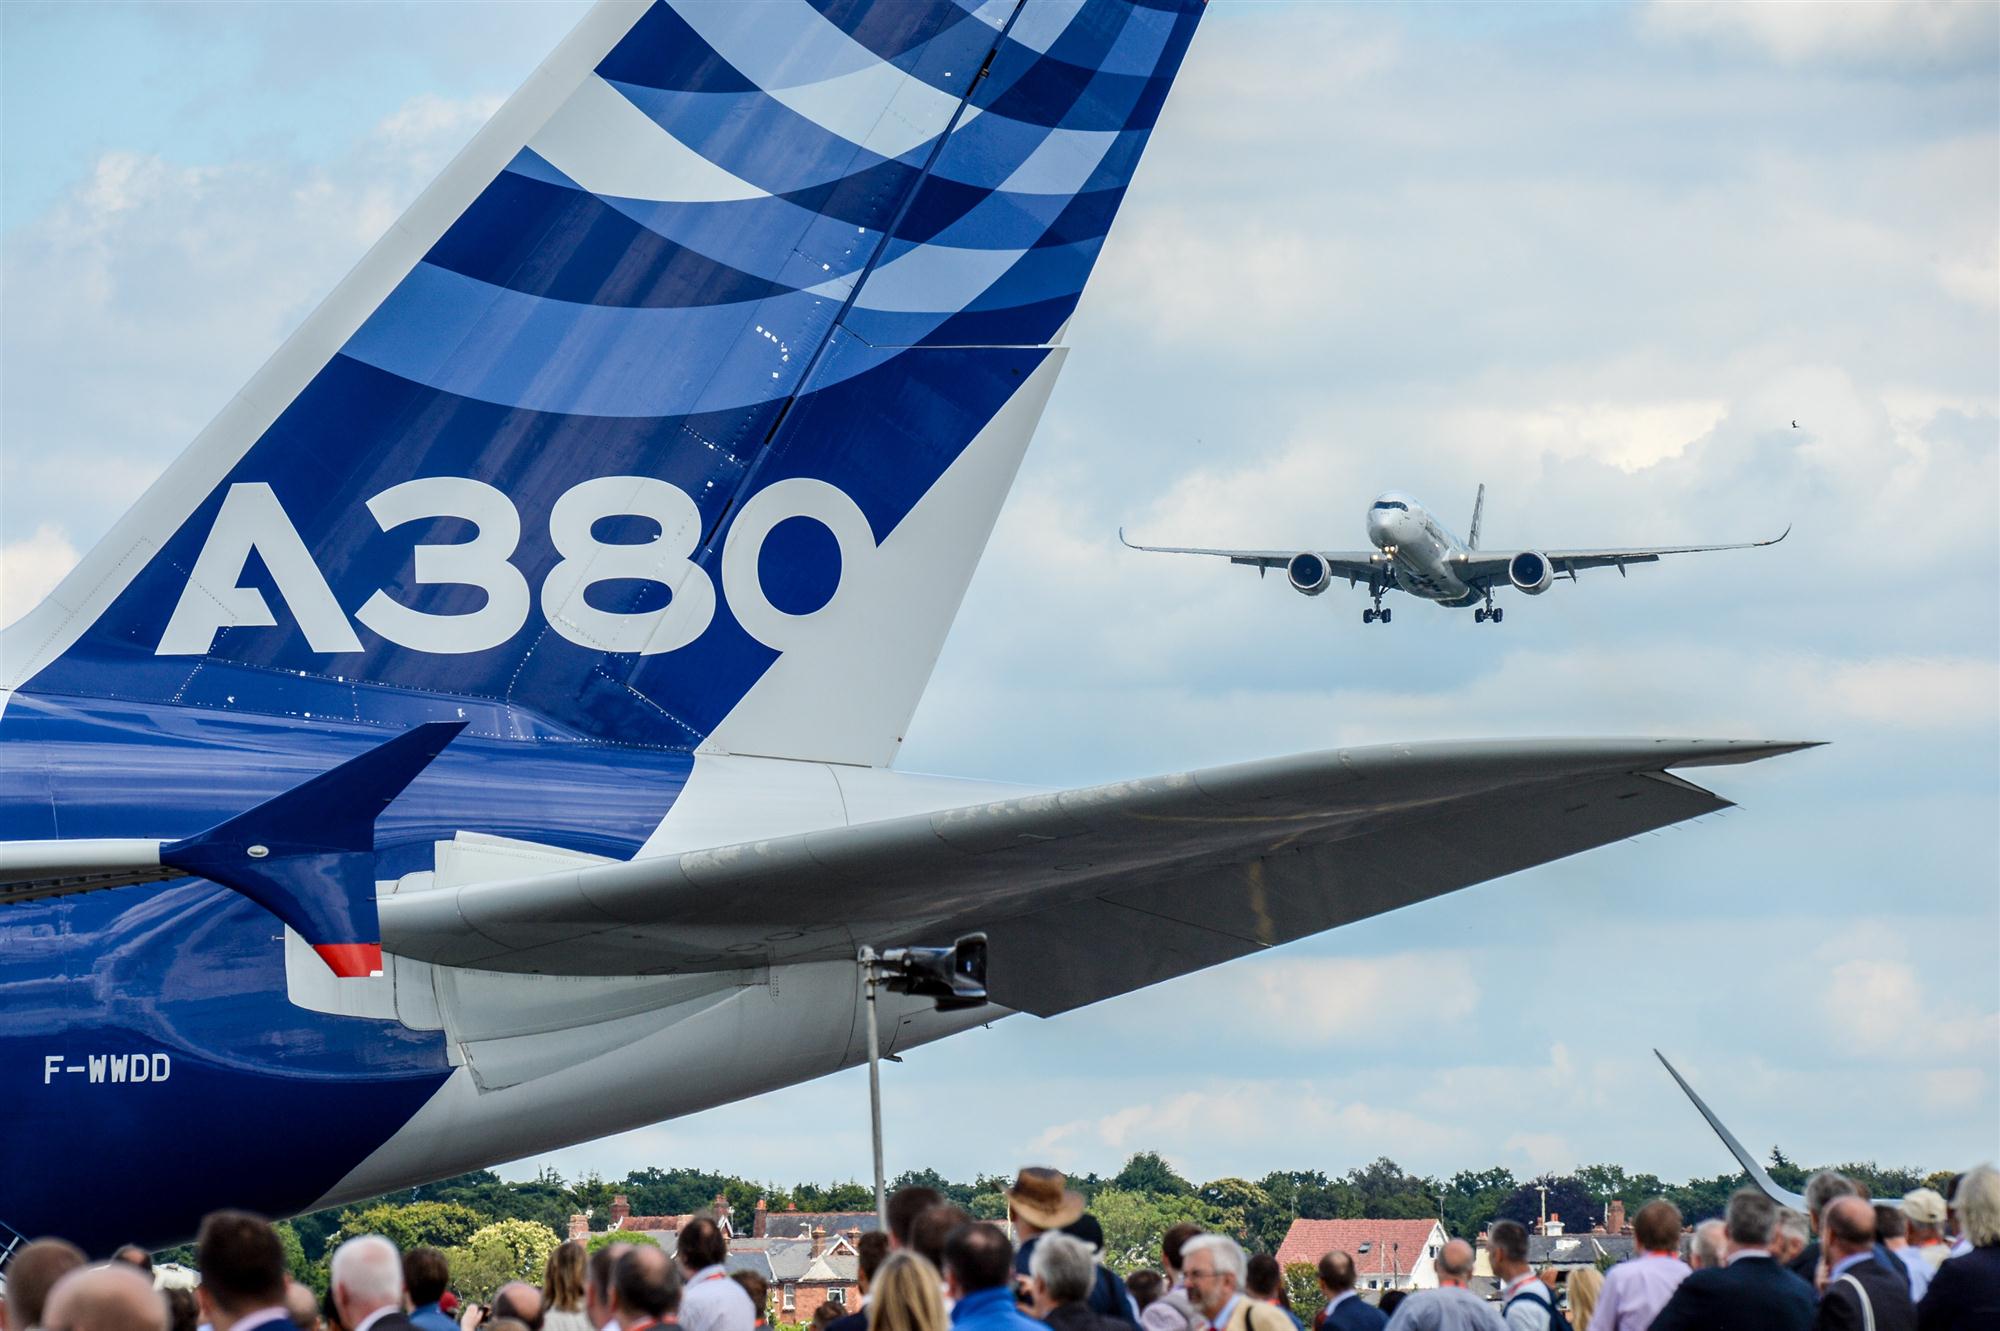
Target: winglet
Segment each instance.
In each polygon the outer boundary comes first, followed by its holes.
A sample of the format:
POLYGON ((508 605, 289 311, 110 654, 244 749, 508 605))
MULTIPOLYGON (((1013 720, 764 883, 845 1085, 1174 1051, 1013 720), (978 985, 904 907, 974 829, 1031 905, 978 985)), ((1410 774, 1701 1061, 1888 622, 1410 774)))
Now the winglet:
POLYGON ((1788 1191, 1777 1185, 1760 1163, 1744 1148, 1740 1142, 1721 1122, 1659 1050, 1654 1048, 1655 1055, 1734 1156, 1758 1188, 1775 1201, 1801 1211, 1807 1209, 1803 1195, 1788 1191))
POLYGON ((205 832, 160 846, 159 862, 230 887, 263 906, 300 934, 339 977, 362 978, 383 973, 380 934, 375 899, 375 819, 466 725, 465 721, 423 723, 205 832))
POLYGON ((1782 533, 1778 537, 1757 544, 1767 546, 1782 542, 1789 534, 1792 529, 1792 524, 1789 523, 1782 533))

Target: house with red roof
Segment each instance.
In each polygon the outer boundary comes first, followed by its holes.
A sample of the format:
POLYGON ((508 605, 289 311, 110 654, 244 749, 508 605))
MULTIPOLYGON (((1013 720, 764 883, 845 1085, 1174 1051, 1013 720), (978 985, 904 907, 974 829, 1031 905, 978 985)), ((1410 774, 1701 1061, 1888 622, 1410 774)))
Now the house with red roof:
POLYGON ((1357 1289, 1364 1291, 1408 1290, 1434 1288, 1438 1285, 1434 1262, 1449 1236, 1437 1220, 1295 1219, 1275 1255, 1283 1268, 1298 1263, 1315 1265, 1324 1253, 1336 1250, 1347 1252, 1354 1260, 1357 1273, 1357 1289))

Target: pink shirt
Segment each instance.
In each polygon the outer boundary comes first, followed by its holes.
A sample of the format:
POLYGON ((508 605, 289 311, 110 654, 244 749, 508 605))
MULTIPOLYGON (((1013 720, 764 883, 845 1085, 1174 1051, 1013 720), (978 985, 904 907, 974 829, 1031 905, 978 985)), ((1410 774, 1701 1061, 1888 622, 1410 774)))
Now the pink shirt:
POLYGON ((1677 1257, 1655 1252, 1645 1252, 1636 1257, 1615 1265, 1607 1272, 1591 1322, 1592 1331, 1645 1331, 1659 1314, 1678 1286, 1691 1272, 1691 1268, 1677 1257))

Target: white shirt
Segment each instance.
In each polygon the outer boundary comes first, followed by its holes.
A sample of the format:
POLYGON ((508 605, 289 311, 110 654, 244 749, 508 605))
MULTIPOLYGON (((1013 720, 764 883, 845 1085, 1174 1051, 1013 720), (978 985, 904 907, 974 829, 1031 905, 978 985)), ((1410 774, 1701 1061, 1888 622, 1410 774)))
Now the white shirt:
POLYGON ((275 1306, 255 1311, 236 1320, 232 1325, 232 1331, 252 1331, 256 1328, 282 1321, 289 1321, 289 1312, 284 1306, 275 1306))
POLYGON ((748 1294, 739 1283, 729 1277, 722 1265, 714 1265, 695 1272, 689 1279, 682 1295, 678 1320, 684 1331, 753 1331, 757 1314, 748 1294))

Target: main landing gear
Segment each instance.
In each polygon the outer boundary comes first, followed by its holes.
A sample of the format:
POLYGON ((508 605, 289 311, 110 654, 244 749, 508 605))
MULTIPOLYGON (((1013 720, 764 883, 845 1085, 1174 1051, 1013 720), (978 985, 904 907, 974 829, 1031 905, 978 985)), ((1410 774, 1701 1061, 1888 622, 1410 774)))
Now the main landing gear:
POLYGON ((1492 606, 1490 591, 1485 594, 1485 605, 1481 608, 1475 610, 1475 622, 1484 622, 1489 620, 1495 624, 1502 623, 1503 609, 1492 606))

